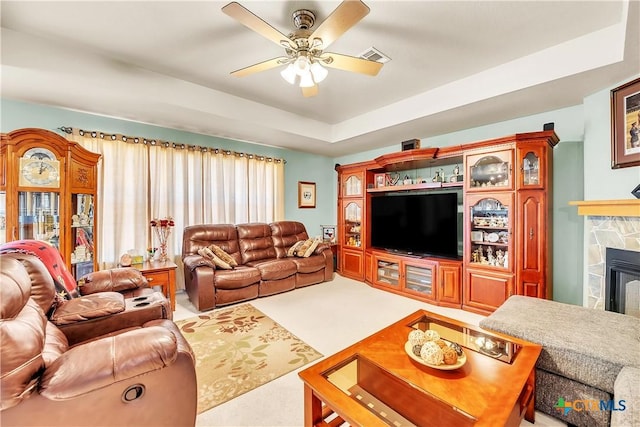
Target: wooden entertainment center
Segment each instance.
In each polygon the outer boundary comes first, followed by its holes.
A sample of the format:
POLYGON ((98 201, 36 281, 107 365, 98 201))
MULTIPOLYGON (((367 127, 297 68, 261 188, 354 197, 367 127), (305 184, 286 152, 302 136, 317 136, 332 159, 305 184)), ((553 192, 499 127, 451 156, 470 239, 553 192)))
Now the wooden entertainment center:
POLYGON ((461 145, 437 148, 421 148, 383 155, 370 161, 338 166, 338 238, 339 244, 338 271, 346 277, 364 281, 374 287, 405 295, 438 305, 459 308, 483 314, 491 313, 510 296, 516 294, 550 299, 552 295, 552 191, 553 147, 560 141, 553 130, 512 135, 506 137, 461 145), (371 246, 371 198, 400 193, 459 192, 462 197, 462 236, 461 255, 454 259, 401 253, 371 246))

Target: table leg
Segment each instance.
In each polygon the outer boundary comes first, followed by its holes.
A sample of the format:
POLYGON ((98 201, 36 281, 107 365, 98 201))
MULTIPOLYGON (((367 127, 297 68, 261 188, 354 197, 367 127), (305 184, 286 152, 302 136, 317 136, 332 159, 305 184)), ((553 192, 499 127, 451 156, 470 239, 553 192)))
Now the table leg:
POLYGON ((304 386, 304 427, 313 427, 317 425, 323 421, 322 416, 322 404, 321 400, 317 398, 310 387, 306 383, 304 386))

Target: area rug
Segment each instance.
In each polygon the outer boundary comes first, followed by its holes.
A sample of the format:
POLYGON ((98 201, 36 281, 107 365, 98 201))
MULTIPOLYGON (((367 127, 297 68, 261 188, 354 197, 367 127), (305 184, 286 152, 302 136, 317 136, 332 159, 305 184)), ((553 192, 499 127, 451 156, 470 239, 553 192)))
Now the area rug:
POLYGON ((242 304, 231 308, 219 310, 192 318, 175 322, 191 346, 196 356, 196 371, 198 387, 198 414, 206 411, 309 363, 323 356, 322 355, 250 304, 242 304))

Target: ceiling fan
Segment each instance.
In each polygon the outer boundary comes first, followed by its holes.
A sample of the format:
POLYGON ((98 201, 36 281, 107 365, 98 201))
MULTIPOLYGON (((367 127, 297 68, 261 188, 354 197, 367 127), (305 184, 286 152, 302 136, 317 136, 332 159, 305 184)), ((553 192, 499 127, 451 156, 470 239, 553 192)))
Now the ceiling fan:
POLYGON ((329 72, 322 66, 374 76, 379 72, 383 64, 378 62, 337 53, 325 52, 327 47, 369 13, 369 7, 359 0, 345 0, 312 32, 315 21, 314 13, 306 9, 295 10, 292 16, 296 30, 286 36, 237 2, 231 2, 222 8, 223 12, 247 27, 284 48, 286 55, 267 60, 232 72, 231 75, 242 77, 255 73, 286 65, 281 74, 284 79, 294 85, 299 76, 299 84, 305 97, 315 96, 318 92, 318 83, 324 79, 329 72))

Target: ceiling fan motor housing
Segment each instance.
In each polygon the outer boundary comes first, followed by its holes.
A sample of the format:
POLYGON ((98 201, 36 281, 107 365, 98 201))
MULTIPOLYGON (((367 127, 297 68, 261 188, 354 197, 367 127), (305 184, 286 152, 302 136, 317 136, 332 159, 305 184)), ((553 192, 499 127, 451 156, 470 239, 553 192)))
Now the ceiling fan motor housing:
POLYGON ((301 9, 295 11, 292 16, 293 18, 293 22, 296 28, 302 30, 307 30, 314 26, 315 20, 315 14, 307 9, 301 9))

